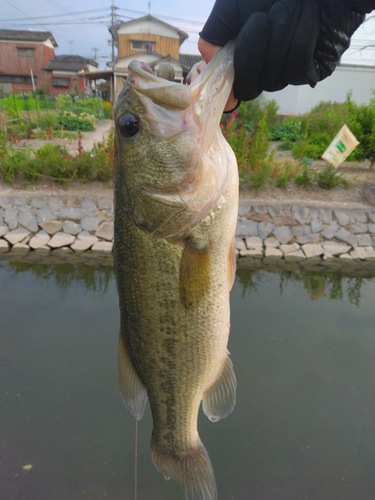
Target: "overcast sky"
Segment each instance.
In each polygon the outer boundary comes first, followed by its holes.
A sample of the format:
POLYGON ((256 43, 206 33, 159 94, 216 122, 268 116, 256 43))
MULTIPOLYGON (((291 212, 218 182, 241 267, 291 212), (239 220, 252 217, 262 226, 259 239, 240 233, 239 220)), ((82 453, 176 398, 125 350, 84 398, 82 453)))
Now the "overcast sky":
MULTIPOLYGON (((111 10, 112 0, 0 0, 0 28, 15 29, 30 29, 51 31, 58 44, 55 54, 77 54, 85 57, 92 58, 96 57, 102 69, 111 58, 110 35, 107 28, 111 23, 111 10)), ((214 0, 151 0, 150 5, 150 13, 164 21, 188 33, 190 38, 182 44, 181 52, 189 54, 197 54, 197 46, 198 35, 214 4, 214 0)), ((353 37, 352 46, 344 57, 342 62, 349 62, 375 65, 375 15, 364 24, 353 37)), ((114 0, 116 22, 125 21, 146 15, 149 11, 149 2, 145 0, 114 0)))

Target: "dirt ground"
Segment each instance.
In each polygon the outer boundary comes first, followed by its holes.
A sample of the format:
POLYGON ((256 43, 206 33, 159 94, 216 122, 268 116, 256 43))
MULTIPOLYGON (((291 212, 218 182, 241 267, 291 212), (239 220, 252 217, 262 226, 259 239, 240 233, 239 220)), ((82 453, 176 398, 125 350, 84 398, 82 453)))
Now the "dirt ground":
MULTIPOLYGON (((240 202, 255 204, 289 204, 296 205, 359 208, 365 209, 374 207, 363 197, 363 183, 366 181, 375 183, 375 171, 369 170, 369 161, 357 163, 343 163, 338 170, 345 173, 345 178, 351 183, 349 188, 338 187, 328 190, 316 187, 308 190, 297 186, 292 183, 285 189, 273 187, 264 187, 258 190, 240 190, 240 202)), ((22 184, 7 185, 0 180, 0 196, 49 196, 54 195, 64 197, 95 198, 112 196, 112 186, 95 182, 88 184, 72 183, 64 187, 46 179, 32 185, 22 184)), ((112 120, 105 120, 98 123, 95 131, 83 133, 82 144, 83 148, 88 150, 92 149, 94 143, 102 141, 108 134, 112 127, 112 120)), ((62 139, 56 139, 51 143, 65 145, 72 154, 77 153, 78 143, 77 139, 70 141, 62 139)), ((18 149, 29 147, 38 148, 46 141, 38 140, 31 141, 23 141, 17 145, 18 149)), ((277 152, 275 158, 288 156, 291 152, 277 152)), ((317 161, 312 165, 316 168, 325 165, 324 161, 317 161)))

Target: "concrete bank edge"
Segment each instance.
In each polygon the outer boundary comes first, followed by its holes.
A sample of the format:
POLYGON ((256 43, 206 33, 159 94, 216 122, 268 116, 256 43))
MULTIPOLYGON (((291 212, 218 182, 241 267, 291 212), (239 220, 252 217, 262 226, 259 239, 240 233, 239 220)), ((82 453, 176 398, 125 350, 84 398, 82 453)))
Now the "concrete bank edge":
MULTIPOLYGON (((362 210, 358 209, 317 207, 294 205, 260 205, 240 204, 236 232, 236 251, 239 267, 251 263, 283 263, 305 265, 316 264, 338 267, 352 263, 367 266, 375 266, 375 207, 362 210)), ((32 197, 0 196, 0 254, 23 255, 34 254, 36 259, 42 256, 53 256, 65 259, 73 259, 84 253, 85 258, 94 257, 111 257, 113 242, 113 202, 112 198, 82 199, 74 197, 32 197)))

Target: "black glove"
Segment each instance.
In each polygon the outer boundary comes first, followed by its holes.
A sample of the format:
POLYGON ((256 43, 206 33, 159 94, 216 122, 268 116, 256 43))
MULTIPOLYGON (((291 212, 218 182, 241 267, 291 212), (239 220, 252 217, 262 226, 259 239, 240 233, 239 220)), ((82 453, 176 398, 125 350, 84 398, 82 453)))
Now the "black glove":
POLYGON ((272 91, 280 90, 289 84, 300 85, 305 83, 314 86, 333 72, 342 54, 349 46, 351 37, 354 32, 365 19, 365 13, 375 9, 375 0, 217 0, 211 13, 200 35, 206 42, 222 46, 232 39, 236 39, 234 60, 235 70, 234 93, 239 100, 251 100, 260 95, 263 90, 272 91))

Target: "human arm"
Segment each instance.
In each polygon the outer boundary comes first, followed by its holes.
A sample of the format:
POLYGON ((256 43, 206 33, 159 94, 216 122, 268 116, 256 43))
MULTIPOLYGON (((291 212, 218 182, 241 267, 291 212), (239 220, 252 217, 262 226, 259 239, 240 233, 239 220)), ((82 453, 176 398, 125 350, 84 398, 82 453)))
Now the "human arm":
POLYGON ((201 39, 198 45, 205 60, 209 61, 213 53, 230 40, 235 39, 235 71, 234 94, 239 100, 252 100, 264 90, 272 91, 279 90, 290 84, 296 85, 307 84, 314 86, 333 72, 342 54, 349 46, 351 36, 365 18, 365 13, 375 9, 375 0, 217 0, 209 17, 201 33, 201 39))

